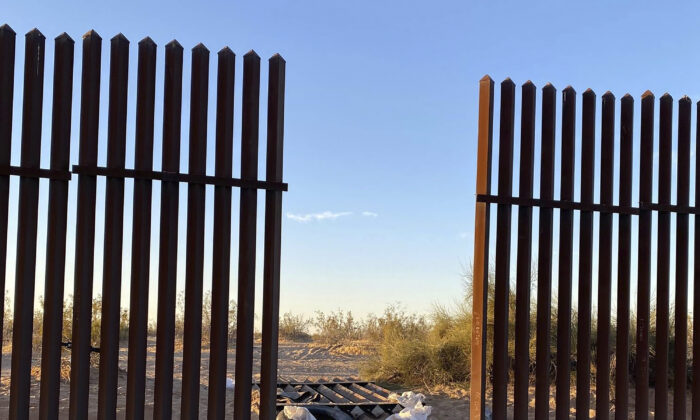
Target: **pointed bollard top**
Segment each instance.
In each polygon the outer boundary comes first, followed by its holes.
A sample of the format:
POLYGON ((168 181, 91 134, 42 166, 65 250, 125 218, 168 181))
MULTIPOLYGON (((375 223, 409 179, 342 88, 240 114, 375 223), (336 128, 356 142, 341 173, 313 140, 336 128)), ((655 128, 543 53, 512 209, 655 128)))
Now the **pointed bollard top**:
POLYGON ((98 40, 98 41, 102 39, 101 37, 95 30, 91 29, 82 36, 83 40, 94 39, 98 40))
POLYGON ((615 95, 610 91, 609 90, 605 92, 602 97, 605 99, 615 99, 615 95))
POLYGON ((27 39, 45 39, 45 36, 36 28, 34 28, 25 35, 27 39))
POLYGON ((183 48, 182 46, 177 40, 173 39, 165 45, 165 48, 168 49, 178 49, 182 50, 183 48))
POLYGON ((231 49, 227 46, 223 47, 218 53, 218 55, 223 57, 226 56, 235 56, 235 55, 231 49))
POLYGON ((673 99, 671 95, 667 92, 661 96, 660 101, 666 102, 668 101, 672 101, 673 99))
POLYGON ((493 82, 493 79, 487 74, 480 79, 480 82, 493 82))
POLYGON ((270 57, 269 61, 279 61, 283 63, 286 63, 286 61, 279 53, 275 53, 272 57, 270 57))
POLYGON ((633 96, 629 93, 626 93, 621 99, 621 101, 632 101, 634 100, 633 96))
POLYGON ((527 86, 530 87, 528 86, 533 86, 534 88, 534 84, 531 80, 527 80, 523 85, 523 87, 527 86))
POLYGON ((654 94, 649 90, 647 90, 641 95, 642 99, 652 98, 652 99, 654 98, 654 94))
POLYGON ((4 24, 0 26, 0 34, 4 34, 8 33, 14 35, 16 34, 14 30, 7 24, 4 24))
POLYGON ((681 102, 688 103, 692 103, 692 101, 690 97, 686 95, 685 95, 678 101, 681 102))
POLYGON ((60 43, 66 43, 64 42, 74 43, 74 40, 65 32, 64 32, 55 38, 55 42, 60 43))
POLYGON ((585 97, 594 97, 594 99, 596 95, 594 91, 590 88, 589 88, 585 90, 582 96, 585 97))
POLYGON ((574 88, 570 85, 569 85, 562 91, 565 93, 571 93, 575 94, 576 92, 574 88))
POLYGON ((150 47, 154 48, 157 47, 156 43, 148 36, 147 36, 140 41, 139 41, 138 45, 142 47, 150 47))
POLYGON ((258 54, 252 49, 244 55, 244 58, 253 58, 258 59, 260 58, 258 54))
POLYGON ((550 82, 547 82, 543 88, 542 87, 543 92, 550 91, 556 91, 556 89, 554 85, 550 82))
POLYGON ((508 77, 505 77, 507 78, 503 80, 501 84, 502 87, 507 86, 515 86, 514 82, 508 77))
POLYGON ((121 33, 116 34, 111 40, 112 43, 116 43, 120 44, 125 43, 123 44, 128 44, 130 43, 128 39, 121 33))
POLYGON ((209 53, 209 49, 202 43, 198 43, 192 50, 194 52, 204 52, 209 53))

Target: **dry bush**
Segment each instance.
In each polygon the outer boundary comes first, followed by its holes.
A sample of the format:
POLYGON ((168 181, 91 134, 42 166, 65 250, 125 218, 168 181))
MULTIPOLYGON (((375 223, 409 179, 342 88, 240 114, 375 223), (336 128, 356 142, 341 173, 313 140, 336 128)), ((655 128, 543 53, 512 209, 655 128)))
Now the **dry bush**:
POLYGON ((388 381, 414 385, 429 385, 452 382, 464 382, 468 379, 469 367, 470 331, 471 315, 466 311, 461 309, 453 314, 442 307, 436 307, 431 315, 430 319, 413 314, 407 314, 397 306, 390 306, 381 317, 374 318, 371 322, 372 326, 369 330, 371 335, 378 337, 377 351, 362 368, 362 375, 373 380, 388 381))
POLYGON ((316 330, 313 336, 314 340, 322 343, 331 344, 361 340, 364 334, 364 329, 362 323, 355 319, 350 311, 346 312, 342 310, 338 310, 327 315, 317 310, 315 319, 312 323, 316 330))
POLYGON ((309 333, 310 325, 310 321, 301 315, 295 315, 290 312, 286 312, 279 320, 279 339, 284 341, 299 342, 309 342, 312 338, 309 333))

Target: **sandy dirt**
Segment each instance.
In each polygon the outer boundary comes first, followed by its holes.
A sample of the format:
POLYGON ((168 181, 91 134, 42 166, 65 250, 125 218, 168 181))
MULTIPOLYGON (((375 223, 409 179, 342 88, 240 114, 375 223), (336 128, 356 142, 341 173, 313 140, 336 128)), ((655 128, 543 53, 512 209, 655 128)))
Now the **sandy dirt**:
MULTIPOLYGON (((313 344, 291 344, 279 343, 279 376, 301 380, 308 379, 358 378, 359 374, 359 366, 367 356, 342 354, 333 346, 321 346, 313 344)), ((7 418, 8 413, 11 365, 11 355, 3 352, 0 385, 0 418, 7 418)), ((123 343, 120 352, 120 359, 118 385, 118 418, 125 418, 127 366, 128 361, 126 343, 123 343)), ((151 340, 148 348, 146 394, 146 417, 151 419, 154 390, 155 355, 155 342, 151 340)), ((206 412, 208 392, 209 352, 207 348, 203 348, 201 361, 200 418, 206 418, 206 412)), ((38 416, 39 394, 39 381, 40 351, 35 351, 32 356, 33 374, 31 388, 30 410, 32 416, 38 416)), ((177 351, 175 355, 173 409, 174 414, 179 413, 181 392, 182 351, 177 351)), ((98 367, 91 368, 89 405, 90 418, 97 418, 98 367)), ((67 417, 69 408, 69 382, 61 382, 61 395, 59 406, 61 418, 67 417)), ((255 381, 260 379, 260 345, 256 344, 254 351, 254 368, 255 381)), ((227 377, 234 379, 235 349, 229 351, 227 377)), ((233 413, 233 390, 227 390, 227 412, 233 413)), ((68 358, 70 354, 64 351, 68 358)))
MULTIPOLYGON (((303 380, 307 379, 359 378, 359 367, 368 356, 353 354, 347 354, 336 346, 326 346, 314 344, 281 343, 279 347, 279 375, 287 379, 303 380)), ((467 390, 451 387, 440 387, 433 389, 413 389, 426 395, 426 404, 433 407, 431 419, 468 419, 469 405, 467 390)), ((0 383, 0 418, 8 418, 11 359, 10 353, 3 353, 0 383)), ((146 418, 152 418, 155 356, 155 342, 149 342, 147 368, 146 399, 146 418)), ((118 418, 125 418, 127 351, 125 344, 120 350, 120 359, 118 389, 118 418)), ((209 354, 208 349, 202 349, 200 401, 200 418, 206 418, 208 383, 209 354)), ((38 414, 40 352, 34 352, 32 358, 34 367, 31 388, 30 411, 34 419, 38 414)), ((173 411, 174 415, 179 414, 181 390, 182 351, 175 353, 173 411)), ((97 392, 98 368, 91 368, 90 393, 90 418, 97 418, 97 392)), ((67 418, 69 406, 69 383, 65 381, 61 383, 60 418, 67 418)), ((256 345, 254 351, 254 378, 259 381, 260 367, 260 346, 256 345)), ((227 377, 234 378, 235 350, 229 352, 227 377)), ((233 390, 227 390, 227 413, 233 413, 233 390)), ((534 388, 530 391, 529 418, 534 419, 534 388)), ((572 386, 570 409, 571 418, 575 417, 575 390, 572 386)), ((513 414, 512 388, 509 393, 508 414, 510 419, 513 414)), ((634 396, 634 389, 630 389, 630 419, 633 418, 634 396)), ((654 415, 654 389, 650 391, 651 419, 654 415)), ((553 386, 550 393, 550 406, 554 407, 555 390, 553 386)), ((591 395, 591 407, 595 407, 595 387, 591 395)), ((688 408, 686 418, 690 418, 690 394, 688 394, 688 408)), ((595 418, 595 410, 591 410, 588 418, 595 418)), ((669 393, 669 403, 672 404, 673 396, 669 393)), ((550 418, 554 419, 554 409, 550 413, 550 418)), ((611 414, 615 409, 611 404, 611 414)), ((672 414, 672 407, 667 410, 672 414)), ((491 397, 487 393, 487 400, 491 397)))

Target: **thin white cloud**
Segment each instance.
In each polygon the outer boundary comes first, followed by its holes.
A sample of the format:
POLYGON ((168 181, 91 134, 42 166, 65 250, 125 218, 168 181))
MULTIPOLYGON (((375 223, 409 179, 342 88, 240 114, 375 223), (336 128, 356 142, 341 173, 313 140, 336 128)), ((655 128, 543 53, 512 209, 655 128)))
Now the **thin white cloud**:
POLYGON ((362 216, 368 217, 372 217, 375 218, 379 216, 379 214, 375 212, 367 211, 363 211, 362 214, 362 216))
POLYGON ((337 212, 325 211, 323 212, 317 213, 299 214, 287 213, 287 218, 294 221, 302 223, 307 223, 313 221, 335 220, 341 217, 348 216, 352 214, 352 212, 337 212))

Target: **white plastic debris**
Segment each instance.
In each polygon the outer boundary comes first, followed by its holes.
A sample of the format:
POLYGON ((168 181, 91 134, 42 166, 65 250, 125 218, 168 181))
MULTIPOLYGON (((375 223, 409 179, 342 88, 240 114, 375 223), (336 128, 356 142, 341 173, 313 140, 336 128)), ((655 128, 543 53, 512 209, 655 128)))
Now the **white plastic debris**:
POLYGON ((426 420, 431 413, 433 407, 422 405, 425 398, 423 394, 410 391, 399 395, 394 393, 389 396, 389 399, 395 400, 400 404, 405 407, 401 412, 392 415, 386 420, 426 420))
POLYGON ((226 378, 226 388, 229 389, 234 389, 235 385, 234 380, 230 378, 226 378))
POLYGON ((308 409, 303 407, 285 406, 283 412, 286 418, 293 420, 316 420, 314 416, 310 413, 308 409))

